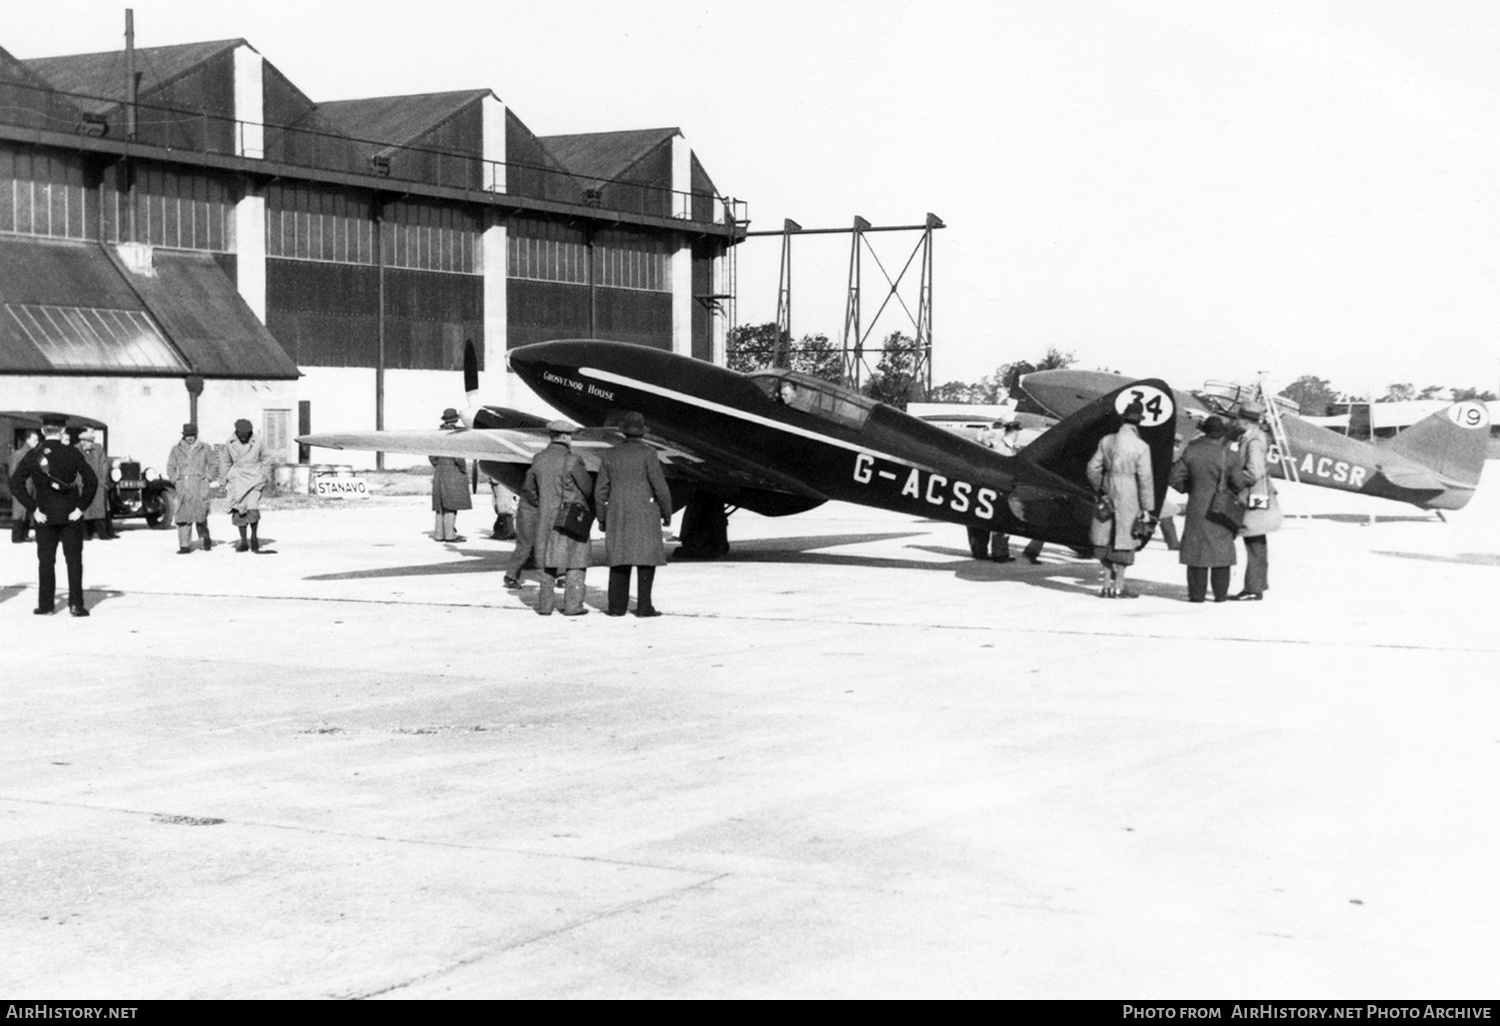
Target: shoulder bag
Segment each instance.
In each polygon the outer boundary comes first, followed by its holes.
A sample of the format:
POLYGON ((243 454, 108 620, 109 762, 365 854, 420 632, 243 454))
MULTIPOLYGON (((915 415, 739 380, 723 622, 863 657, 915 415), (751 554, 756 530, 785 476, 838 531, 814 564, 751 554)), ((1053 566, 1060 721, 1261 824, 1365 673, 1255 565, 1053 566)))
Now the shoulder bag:
POLYGON ((1237 533, 1243 525, 1246 508, 1236 493, 1225 487, 1225 468, 1221 468, 1216 490, 1211 499, 1205 517, 1232 532, 1237 533))
POLYGON ((592 515, 589 505, 576 496, 570 499, 569 494, 573 489, 571 485, 571 462, 564 464, 562 481, 560 485, 562 502, 553 525, 556 531, 574 540, 582 542, 588 541, 592 515))

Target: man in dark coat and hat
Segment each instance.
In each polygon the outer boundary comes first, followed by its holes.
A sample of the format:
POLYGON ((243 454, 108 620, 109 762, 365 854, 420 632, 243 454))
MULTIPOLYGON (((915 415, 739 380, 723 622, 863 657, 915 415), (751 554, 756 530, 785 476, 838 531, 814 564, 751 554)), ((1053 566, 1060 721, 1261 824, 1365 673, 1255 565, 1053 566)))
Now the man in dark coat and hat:
POLYGON ((1207 516, 1214 495, 1221 488, 1234 492, 1244 485, 1238 462, 1225 446, 1226 426, 1218 416, 1209 416, 1200 423, 1200 436, 1188 444, 1174 464, 1169 479, 1169 486, 1187 495, 1178 559, 1187 569, 1189 602, 1204 603, 1211 580, 1215 603, 1227 601, 1231 570, 1236 561, 1234 531, 1207 516))
POLYGON ((620 427, 626 441, 604 452, 594 488, 594 504, 600 527, 605 531, 605 557, 610 568, 607 615, 622 616, 627 612, 631 567, 635 568, 638 586, 636 615, 643 618, 660 615, 651 601, 655 569, 666 562, 661 527, 670 523, 673 511, 671 495, 655 449, 644 440, 645 422, 640 412, 626 412, 620 427))
MULTIPOLYGON (((461 542, 467 540, 456 531, 456 512, 472 509, 467 464, 463 458, 446 456, 430 456, 429 460, 434 468, 432 488, 432 508, 434 512, 434 539, 441 542, 461 542)), ((458 430, 461 425, 458 412, 453 407, 443 410, 441 426, 442 430, 458 430)))
POLYGON ((84 539, 83 515, 98 491, 99 479, 82 454, 61 440, 67 418, 50 414, 42 417, 43 441, 20 461, 9 480, 11 494, 34 516, 39 572, 38 606, 33 611, 40 616, 54 613, 56 551, 60 544, 67 564, 70 614, 79 618, 90 615, 84 603, 82 551, 84 539))

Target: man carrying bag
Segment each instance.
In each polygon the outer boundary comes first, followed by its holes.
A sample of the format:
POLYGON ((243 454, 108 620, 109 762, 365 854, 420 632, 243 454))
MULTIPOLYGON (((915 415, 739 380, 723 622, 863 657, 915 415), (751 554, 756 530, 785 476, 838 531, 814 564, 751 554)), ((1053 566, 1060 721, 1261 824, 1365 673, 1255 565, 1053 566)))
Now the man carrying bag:
POLYGON ((535 562, 543 568, 537 613, 549 616, 555 609, 555 586, 558 573, 564 574, 563 616, 579 616, 589 612, 584 606, 586 569, 589 565, 589 534, 592 510, 587 501, 593 490, 593 485, 582 459, 571 451, 573 425, 561 420, 548 423, 551 439, 549 445, 534 458, 523 483, 524 500, 537 507, 537 534, 534 553, 535 562), (581 530, 574 530, 573 522, 582 516, 581 530))

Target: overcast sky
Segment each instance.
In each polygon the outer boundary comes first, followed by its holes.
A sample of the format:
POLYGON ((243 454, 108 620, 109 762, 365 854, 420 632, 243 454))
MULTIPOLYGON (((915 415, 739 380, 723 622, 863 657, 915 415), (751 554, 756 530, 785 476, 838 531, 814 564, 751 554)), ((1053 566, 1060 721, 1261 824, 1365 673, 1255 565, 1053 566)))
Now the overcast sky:
MULTIPOLYGON (((917 224, 931 210, 949 225, 935 237, 934 381, 974 380, 1008 359, 1037 357, 1051 345, 1076 352, 1080 365, 1162 377, 1188 388, 1210 378, 1316 374, 1351 392, 1398 382, 1500 388, 1500 5, 1492 2, 1290 2, 835 0, 454 2, 134 0, 137 46, 243 37, 315 100, 490 87, 539 135, 679 126, 722 193, 745 200, 755 229, 847 226, 857 213, 875 224, 917 224)), ((0 45, 23 58, 121 48, 126 3, 57 0, 0 5, 0 45)), ((793 250, 793 331, 842 336, 849 239, 802 239, 793 250)), ((740 250, 739 321, 775 320, 779 239, 751 239, 740 250)), ((894 275, 918 242, 917 234, 870 236, 876 256, 894 275)), ((865 259, 866 330, 887 287, 868 254, 865 259)), ((899 309, 876 322, 875 335, 913 328, 899 309)), ((901 292, 915 311, 915 278, 901 292)))

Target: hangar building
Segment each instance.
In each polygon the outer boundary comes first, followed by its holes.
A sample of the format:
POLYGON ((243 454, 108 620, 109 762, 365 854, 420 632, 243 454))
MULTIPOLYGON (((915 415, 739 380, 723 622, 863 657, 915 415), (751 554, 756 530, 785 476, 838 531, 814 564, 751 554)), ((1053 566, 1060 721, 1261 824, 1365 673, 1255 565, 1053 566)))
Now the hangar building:
MULTIPOLYGON (((737 202, 723 197, 677 128, 538 137, 489 89, 316 103, 242 38, 21 61, 0 48, 0 410, 59 410, 108 422, 112 454, 163 462, 184 421, 195 415, 205 441, 224 441, 239 416, 251 419, 275 460, 296 462, 295 435, 309 430, 434 428, 443 407, 462 404, 460 373, 466 340, 476 346, 484 399, 539 411, 539 401, 504 369, 506 348, 554 337, 600 337, 654 346, 720 362, 732 310, 734 245, 745 236, 737 202)), ((368 467, 374 454, 347 454, 368 467)))

